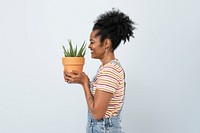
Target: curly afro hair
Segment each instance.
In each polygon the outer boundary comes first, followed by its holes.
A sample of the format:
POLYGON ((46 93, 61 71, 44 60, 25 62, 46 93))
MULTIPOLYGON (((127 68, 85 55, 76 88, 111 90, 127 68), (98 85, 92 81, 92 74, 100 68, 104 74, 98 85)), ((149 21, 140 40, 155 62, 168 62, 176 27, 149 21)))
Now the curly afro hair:
POLYGON ((93 30, 99 30, 99 32, 95 35, 97 36, 101 35, 101 40, 100 38, 101 43, 106 39, 110 39, 112 43, 112 47, 114 51, 119 45, 121 41, 124 41, 124 43, 128 40, 129 42, 130 37, 133 37, 134 39, 133 33, 134 35, 133 30, 137 28, 134 27, 135 24, 127 15, 123 13, 119 10, 117 10, 113 8, 111 11, 108 11, 103 14, 101 14, 98 16, 96 21, 94 21, 94 25, 92 29, 93 30))

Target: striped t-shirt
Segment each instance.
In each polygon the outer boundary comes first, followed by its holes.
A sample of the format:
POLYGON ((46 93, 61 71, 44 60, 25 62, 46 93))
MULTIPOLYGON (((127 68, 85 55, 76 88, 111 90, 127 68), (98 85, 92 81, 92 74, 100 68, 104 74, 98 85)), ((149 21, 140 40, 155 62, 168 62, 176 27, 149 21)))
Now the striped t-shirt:
POLYGON ((113 116, 116 116, 118 112, 121 108, 123 104, 124 92, 124 88, 125 80, 123 68, 121 67, 120 62, 116 59, 115 59, 104 65, 102 65, 100 66, 97 74, 94 79, 92 83, 93 89, 92 93, 95 94, 96 89, 111 93, 113 94, 113 96, 110 101, 104 117, 105 118, 113 116))

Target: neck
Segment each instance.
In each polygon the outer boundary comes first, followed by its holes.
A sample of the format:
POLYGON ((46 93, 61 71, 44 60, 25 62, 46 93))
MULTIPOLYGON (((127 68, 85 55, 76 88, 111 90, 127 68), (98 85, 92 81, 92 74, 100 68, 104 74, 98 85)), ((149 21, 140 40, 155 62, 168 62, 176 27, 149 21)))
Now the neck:
POLYGON ((100 59, 102 63, 102 65, 104 65, 111 61, 112 60, 116 59, 115 58, 115 56, 113 52, 110 53, 105 55, 104 58, 100 59))

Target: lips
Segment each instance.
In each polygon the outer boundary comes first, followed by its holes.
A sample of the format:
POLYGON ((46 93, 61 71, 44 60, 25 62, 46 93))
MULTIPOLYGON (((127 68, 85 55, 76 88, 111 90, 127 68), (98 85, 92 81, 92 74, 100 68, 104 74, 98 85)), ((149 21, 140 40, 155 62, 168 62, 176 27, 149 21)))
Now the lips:
POLYGON ((94 55, 94 51, 93 50, 89 51, 91 52, 91 57, 95 56, 94 55))

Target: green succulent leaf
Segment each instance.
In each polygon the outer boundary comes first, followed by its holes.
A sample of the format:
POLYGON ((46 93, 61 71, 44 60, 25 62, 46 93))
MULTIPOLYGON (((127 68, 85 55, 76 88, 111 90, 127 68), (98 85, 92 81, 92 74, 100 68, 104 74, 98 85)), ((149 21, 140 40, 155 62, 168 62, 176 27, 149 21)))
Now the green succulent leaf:
POLYGON ((85 41, 84 41, 78 53, 77 57, 84 57, 86 50, 86 45, 85 41))
POLYGON ((69 49, 65 50, 67 49, 63 46, 62 45, 64 52, 64 56, 67 57, 84 57, 86 52, 86 42, 84 41, 80 49, 78 51, 77 44, 75 48, 73 48, 72 41, 69 39, 68 38, 69 49))
POLYGON ((74 51, 74 56, 77 56, 77 44, 76 47, 74 51))

